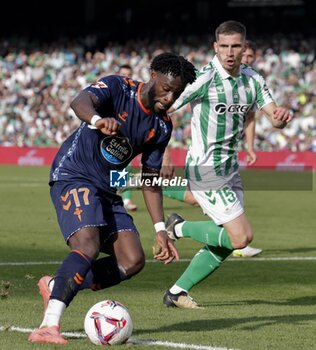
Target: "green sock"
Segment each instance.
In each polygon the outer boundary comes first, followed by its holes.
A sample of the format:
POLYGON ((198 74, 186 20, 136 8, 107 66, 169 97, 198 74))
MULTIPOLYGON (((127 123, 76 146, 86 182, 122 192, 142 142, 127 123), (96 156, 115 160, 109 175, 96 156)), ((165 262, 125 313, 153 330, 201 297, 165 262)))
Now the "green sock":
POLYGON ((132 190, 127 190, 123 192, 122 191, 122 195, 121 193, 123 200, 126 199, 131 199, 132 197, 132 190))
POLYGON ((213 247, 207 245, 198 252, 193 258, 187 268, 175 284, 184 290, 188 291, 194 286, 203 280, 215 271, 227 257, 231 254, 232 250, 227 248, 219 247, 213 247))
POLYGON ((184 202, 184 198, 186 190, 186 187, 184 186, 178 186, 176 187, 171 187, 163 189, 163 196, 165 196, 169 198, 175 199, 179 201, 184 202))
POLYGON ((211 221, 185 221, 182 227, 182 231, 183 237, 190 237, 193 239, 211 246, 216 247, 224 247, 233 250, 233 246, 232 246, 230 238, 228 235, 226 230, 222 227, 217 225, 211 221))

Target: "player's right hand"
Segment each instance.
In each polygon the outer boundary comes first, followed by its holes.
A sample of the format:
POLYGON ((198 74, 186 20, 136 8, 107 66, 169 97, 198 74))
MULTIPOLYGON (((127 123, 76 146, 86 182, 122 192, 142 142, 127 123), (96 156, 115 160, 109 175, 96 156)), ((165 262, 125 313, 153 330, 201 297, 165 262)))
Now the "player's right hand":
POLYGON ((279 121, 285 122, 287 125, 293 118, 291 111, 284 107, 280 106, 276 108, 273 113, 274 113, 274 118, 279 121))
POLYGON ((162 177, 164 179, 168 179, 170 180, 174 178, 175 174, 175 167, 170 163, 169 165, 163 164, 161 169, 160 172, 160 177, 162 177))
POLYGON ((175 259, 179 262, 179 255, 174 243, 168 236, 166 231, 159 231, 156 235, 156 242, 153 248, 154 257, 156 260, 163 261, 165 265, 171 262, 175 259), (158 248, 160 247, 161 249, 158 248))
POLYGON ((101 132, 105 134, 106 135, 116 135, 118 130, 121 125, 120 121, 119 123, 115 118, 102 118, 97 121, 96 124, 95 124, 97 128, 101 130, 101 132))
POLYGON ((172 163, 169 149, 167 148, 166 148, 163 156, 162 167, 160 171, 160 177, 164 178, 162 179, 167 179, 171 180, 175 175, 175 168, 172 163))

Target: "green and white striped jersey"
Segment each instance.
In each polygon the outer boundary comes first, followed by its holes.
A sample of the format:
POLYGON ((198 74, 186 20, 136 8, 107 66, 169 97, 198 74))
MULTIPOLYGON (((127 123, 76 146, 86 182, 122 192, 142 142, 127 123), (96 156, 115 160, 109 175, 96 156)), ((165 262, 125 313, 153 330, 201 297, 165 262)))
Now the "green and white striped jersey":
POLYGON ((187 161, 187 166, 196 168, 195 174, 198 178, 198 171, 203 166, 211 167, 218 176, 228 175, 238 168, 237 149, 238 142, 242 137, 246 119, 247 112, 250 110, 260 109, 269 103, 274 102, 262 76, 252 68, 246 65, 241 65, 238 76, 235 78, 229 75, 224 69, 215 55, 212 61, 198 72, 198 76, 195 82, 189 85, 173 105, 173 108, 177 109, 190 102, 192 113, 191 125, 192 141, 188 154, 187 161))

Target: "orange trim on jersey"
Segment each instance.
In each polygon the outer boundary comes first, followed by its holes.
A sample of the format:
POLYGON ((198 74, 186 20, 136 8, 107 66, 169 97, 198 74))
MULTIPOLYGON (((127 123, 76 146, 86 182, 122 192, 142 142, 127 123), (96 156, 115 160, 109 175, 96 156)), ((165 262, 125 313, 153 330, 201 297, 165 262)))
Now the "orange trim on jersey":
POLYGON ((80 281, 79 278, 78 279, 76 275, 74 278, 74 279, 77 284, 81 285, 83 282, 84 281, 80 281))
POLYGON ((84 279, 78 272, 75 274, 76 279, 77 277, 78 279, 78 280, 82 281, 83 283, 84 279))
POLYGON ((148 136, 144 142, 145 143, 147 142, 155 136, 155 129, 153 128, 148 131, 148 136))
POLYGON ((81 256, 91 265, 91 263, 84 254, 85 253, 80 252, 82 251, 76 250, 72 250, 70 251, 78 254, 81 256))
POLYGON ((84 280, 84 278, 77 272, 74 277, 75 282, 80 285, 83 284, 84 280))
POLYGON ((146 108, 145 107, 142 103, 140 99, 140 95, 141 89, 144 83, 141 82, 138 87, 137 92, 137 100, 140 106, 145 113, 149 115, 150 114, 150 110, 146 108))

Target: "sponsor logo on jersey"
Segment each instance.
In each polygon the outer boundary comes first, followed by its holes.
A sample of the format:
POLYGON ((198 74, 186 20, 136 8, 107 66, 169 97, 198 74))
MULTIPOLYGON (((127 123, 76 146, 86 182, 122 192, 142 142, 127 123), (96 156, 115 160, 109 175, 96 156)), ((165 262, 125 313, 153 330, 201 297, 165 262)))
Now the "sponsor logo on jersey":
POLYGON ((97 83, 91 85, 91 87, 100 89, 104 88, 108 88, 108 86, 103 82, 100 81, 96 82, 97 83))
POLYGON ((223 114, 227 112, 232 113, 243 113, 241 114, 247 113, 251 106, 248 104, 232 104, 228 105, 225 103, 217 103, 214 107, 213 109, 215 113, 219 114, 223 114))
POLYGON ((123 137, 115 136, 110 136, 105 138, 104 138, 101 143, 101 152, 103 156, 109 163, 114 164, 121 164, 125 162, 131 157, 132 153, 132 148, 127 138, 123 137))
POLYGON ((125 84, 132 86, 130 87, 134 87, 136 86, 135 82, 131 79, 125 77, 121 79, 123 80, 125 84))
POLYGON ((216 86, 217 93, 219 94, 223 94, 224 92, 224 87, 222 86, 216 86))
POLYGON ((126 122, 126 121, 128 114, 126 111, 121 112, 123 113, 118 113, 118 117, 124 122, 126 122))

